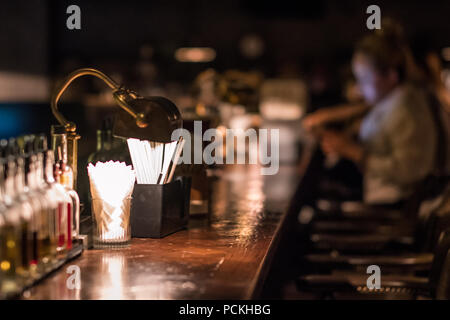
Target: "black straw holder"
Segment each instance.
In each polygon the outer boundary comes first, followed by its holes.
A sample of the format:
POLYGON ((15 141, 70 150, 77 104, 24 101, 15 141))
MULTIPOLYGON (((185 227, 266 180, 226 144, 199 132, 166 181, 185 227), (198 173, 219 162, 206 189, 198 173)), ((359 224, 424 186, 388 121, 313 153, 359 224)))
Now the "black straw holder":
POLYGON ((191 179, 191 177, 179 177, 166 184, 136 184, 133 191, 130 217, 132 237, 149 238, 161 238, 180 230, 187 226, 189 215, 191 179))

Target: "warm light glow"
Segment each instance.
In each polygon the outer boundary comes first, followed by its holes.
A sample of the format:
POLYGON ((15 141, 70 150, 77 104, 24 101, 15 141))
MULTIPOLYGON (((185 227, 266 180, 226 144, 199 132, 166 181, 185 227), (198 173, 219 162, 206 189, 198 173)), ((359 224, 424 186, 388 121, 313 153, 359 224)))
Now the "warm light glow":
POLYGON ((442 56, 445 61, 450 61, 450 47, 446 47, 442 49, 442 56))
POLYGON ((119 255, 113 255, 103 256, 101 262, 103 272, 109 276, 102 285, 100 292, 100 299, 111 300, 115 300, 124 299, 123 285, 123 274, 127 271, 125 260, 123 256, 119 255))
POLYGON ((202 62, 209 62, 214 60, 216 56, 216 53, 214 49, 206 47, 193 47, 191 48, 180 48, 176 50, 175 55, 175 59, 180 62, 193 62, 197 63, 202 62))
POLYGON ((129 236, 129 228, 130 200, 135 181, 135 174, 131 167, 124 163, 108 161, 107 163, 97 162, 96 165, 89 164, 88 169, 92 199, 92 208, 97 225, 99 240, 103 242, 119 242, 126 241, 129 236))
POLYGON ((4 271, 8 271, 10 268, 10 263, 7 261, 2 261, 0 265, 1 270, 4 271))
POLYGON ((219 125, 216 129, 220 134, 223 137, 227 136, 226 135, 226 130, 227 128, 225 126, 221 125, 219 125))
POLYGON ((275 99, 271 99, 263 102, 260 105, 260 111, 262 115, 263 115, 265 119, 274 120, 295 120, 300 119, 303 115, 303 107, 298 103, 291 102, 287 101, 283 101, 275 99))

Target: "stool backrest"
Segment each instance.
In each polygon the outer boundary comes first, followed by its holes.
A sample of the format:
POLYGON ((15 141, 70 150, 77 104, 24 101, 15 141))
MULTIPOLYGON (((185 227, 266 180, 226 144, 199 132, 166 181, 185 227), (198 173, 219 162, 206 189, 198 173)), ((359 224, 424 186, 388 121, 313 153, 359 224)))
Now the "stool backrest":
POLYGON ((404 211, 406 216, 412 218, 416 218, 419 210, 422 204, 426 201, 437 197, 445 192, 450 183, 450 176, 445 176, 429 175, 424 179, 416 185, 415 189, 412 195, 408 198, 404 207, 404 211))
POLYGON ((432 266, 430 271, 429 282, 432 297, 437 299, 437 294, 439 291, 439 295, 443 295, 443 292, 448 292, 449 263, 450 239, 450 228, 441 233, 438 242, 434 255, 432 266), (444 282, 444 277, 446 279, 444 282))
POLYGON ((444 264, 441 273, 439 281, 436 288, 436 292, 434 296, 435 299, 442 300, 450 300, 450 250, 448 250, 444 264))
POLYGON ((442 231, 450 227, 450 183, 447 182, 446 186, 444 188, 440 187, 441 193, 434 191, 430 193, 431 197, 429 197, 422 202, 419 211, 418 209, 417 225, 415 233, 415 239, 417 250, 425 252, 431 252, 436 248, 437 242, 442 231))

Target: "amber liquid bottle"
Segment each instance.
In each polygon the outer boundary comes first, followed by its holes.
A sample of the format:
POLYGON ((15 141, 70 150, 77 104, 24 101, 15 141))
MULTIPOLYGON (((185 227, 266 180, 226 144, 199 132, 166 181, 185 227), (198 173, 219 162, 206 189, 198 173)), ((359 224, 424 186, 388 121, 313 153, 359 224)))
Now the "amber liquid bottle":
POLYGON ((2 157, 4 160, 0 171, 3 171, 0 176, 0 213, 1 217, 0 246, 0 260, 1 292, 7 296, 18 292, 26 282, 28 274, 26 273, 28 263, 27 256, 23 259, 23 254, 29 252, 23 248, 27 248, 27 239, 24 235, 28 227, 29 220, 23 220, 24 216, 21 211, 20 204, 17 200, 16 193, 16 178, 17 168, 15 160, 13 156, 15 152, 11 146, 15 146, 15 141, 9 141, 1 140, 1 147, 2 157), (23 238, 26 239, 24 244, 23 238))
POLYGON ((35 227, 37 231, 37 237, 38 243, 36 255, 38 260, 39 267, 42 273, 48 272, 52 267, 55 260, 56 250, 53 244, 51 234, 51 199, 48 198, 45 191, 42 187, 43 175, 42 155, 35 151, 36 142, 35 139, 28 141, 27 164, 27 183, 30 200, 33 204, 37 213, 35 220, 35 227))
MULTIPOLYGON (((72 240, 73 234, 72 234, 73 212, 73 205, 72 201, 66 201, 66 213, 67 225, 66 238, 67 236, 66 245, 68 251, 72 248, 72 240)), ((68 189, 70 184, 69 182, 70 177, 72 173, 71 171, 65 163, 64 161, 60 161, 61 174, 60 177, 60 184, 64 186, 67 190, 68 189)))
POLYGON ((67 216, 66 211, 66 200, 64 188, 56 182, 54 175, 54 156, 53 151, 49 150, 45 152, 45 181, 47 185, 47 193, 49 197, 51 197, 54 202, 54 210, 52 210, 51 227, 52 238, 55 246, 58 259, 58 255, 66 251, 66 244, 65 235, 67 227, 60 220, 67 216))
POLYGON ((67 135, 64 133, 59 131, 54 128, 52 135, 52 147, 55 152, 57 168, 55 171, 55 178, 57 182, 64 187, 67 198, 64 208, 59 211, 64 209, 66 213, 65 219, 60 219, 61 223, 66 225, 66 233, 59 233, 65 237, 66 246, 65 244, 66 251, 72 249, 72 239, 78 235, 80 208, 80 201, 77 193, 73 189, 74 184, 73 171, 67 164, 67 135))
POLYGON ((37 160, 34 150, 34 136, 24 136, 23 143, 20 154, 17 158, 18 172, 17 177, 18 193, 21 195, 20 200, 23 208, 31 207, 32 212, 30 222, 28 229, 32 236, 28 238, 29 247, 26 249, 31 250, 32 259, 29 267, 30 273, 33 278, 37 278, 46 273, 49 269, 50 258, 49 257, 49 249, 47 244, 48 240, 48 229, 41 226, 46 220, 47 201, 37 188, 36 172, 37 160))
POLYGON ((47 181, 46 176, 47 164, 47 160, 51 160, 50 167, 50 171, 53 176, 53 158, 47 159, 46 155, 48 151, 47 144, 47 137, 43 133, 35 139, 36 163, 36 188, 46 202, 46 210, 42 212, 41 224, 40 228, 44 233, 46 237, 43 246, 48 249, 48 257, 50 260, 50 267, 57 263, 57 236, 56 227, 57 215, 58 197, 55 193, 51 185, 47 181))
POLYGON ((11 196, 7 192, 11 193, 13 186, 12 177, 8 177, 9 174, 5 174, 5 170, 11 171, 7 169, 6 161, 0 161, 0 296, 6 297, 19 291, 23 284, 23 280, 16 271, 20 266, 22 262, 21 255, 21 241, 22 237, 21 233, 22 227, 18 212, 14 210, 15 204, 11 196))
MULTIPOLYGON (((57 233, 57 250, 60 255, 65 254, 69 248, 67 246, 67 236, 68 224, 67 217, 69 216, 67 199, 64 195, 63 197, 59 202, 58 200, 57 211, 56 227, 57 233)), ((65 189, 60 182, 62 173, 60 165, 57 161, 54 166, 54 178, 57 184, 58 184, 59 190, 63 191, 65 189)))
POLYGON ((24 163, 22 158, 18 157, 16 159, 16 171, 14 179, 14 188, 13 193, 15 196, 17 204, 16 205, 17 209, 20 213, 21 223, 21 252, 22 262, 17 271, 25 277, 37 277, 38 251, 37 226, 36 216, 37 210, 32 204, 26 192, 24 168, 24 163))
POLYGON ((74 186, 73 179, 73 170, 67 164, 68 155, 67 154, 67 135, 58 131, 57 132, 56 128, 52 134, 52 148, 55 154, 56 162, 60 164, 59 171, 59 182, 65 187, 70 190, 72 190, 74 186))

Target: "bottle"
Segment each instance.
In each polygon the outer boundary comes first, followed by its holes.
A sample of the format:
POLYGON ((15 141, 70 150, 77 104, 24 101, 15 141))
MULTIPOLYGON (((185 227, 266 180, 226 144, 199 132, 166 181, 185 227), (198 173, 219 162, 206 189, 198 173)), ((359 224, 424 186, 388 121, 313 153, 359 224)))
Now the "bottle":
POLYGON ((131 163, 129 157, 129 153, 127 145, 125 139, 115 138, 112 133, 112 122, 109 118, 105 118, 107 119, 103 120, 101 129, 97 131, 97 140, 96 151, 89 155, 88 159, 87 164, 92 163, 94 164, 99 161, 102 162, 113 161, 117 161, 131 163))
POLYGON ((57 248, 59 256, 65 255, 71 248, 72 241, 71 240, 71 230, 72 230, 70 222, 71 220, 71 213, 72 203, 71 199, 67 197, 66 189, 61 183, 61 178, 62 172, 61 168, 60 163, 56 162, 54 165, 54 177, 56 182, 55 187, 61 195, 62 199, 58 204, 57 219, 57 229, 58 239, 57 248))
MULTIPOLYGON (((48 241, 50 265, 52 267, 58 262, 57 252, 58 236, 56 227, 56 223, 58 215, 58 203, 60 199, 59 196, 48 182, 46 176, 49 176, 46 172, 47 165, 46 163, 47 159, 46 155, 48 151, 47 142, 47 138, 45 134, 41 134, 35 139, 36 163, 36 185, 39 191, 46 200, 47 204, 46 219, 41 220, 42 225, 41 229, 48 229, 48 241)), ((50 165, 51 176, 53 177, 53 162, 50 165)), ((50 161, 54 161, 52 157, 50 161)))
POLYGON ((22 205, 29 204, 32 208, 33 212, 29 226, 28 226, 31 231, 31 257, 30 270, 36 271, 36 273, 43 272, 41 264, 39 266, 40 258, 41 243, 39 225, 40 227, 40 218, 43 205, 34 192, 35 185, 34 172, 34 158, 32 152, 31 140, 34 138, 30 136, 22 136, 19 141, 19 154, 16 154, 17 173, 16 174, 16 192, 19 201, 22 205))
POLYGON ((37 203, 35 205, 37 212, 36 220, 38 233, 38 266, 42 274, 46 273, 53 269, 56 259, 56 244, 52 235, 52 210, 54 210, 54 201, 47 193, 46 187, 44 189, 43 158, 43 153, 38 151, 39 145, 39 137, 30 137, 26 142, 27 175, 28 193, 31 200, 37 203))
POLYGON ((39 231, 41 211, 45 208, 38 194, 34 194, 34 158, 32 158, 32 136, 24 136, 20 149, 17 142, 9 141, 13 151, 11 152, 15 159, 16 164, 15 185, 15 194, 17 202, 20 208, 22 223, 23 221, 22 256, 23 261, 21 270, 24 274, 29 276, 29 281, 39 278, 45 272, 44 267, 41 263, 40 252, 41 239, 39 231))
POLYGON ((99 161, 104 162, 105 162, 113 159, 110 159, 111 155, 110 152, 112 145, 112 135, 110 130, 108 135, 108 131, 101 130, 97 130, 97 140, 96 151, 89 156, 88 159, 88 163, 92 163, 94 164, 99 161))
POLYGON ((3 237, 5 230, 5 221, 4 214, 6 210, 3 199, 3 195, 4 175, 4 163, 3 158, 0 158, 0 300, 5 299, 5 294, 4 294, 2 289, 3 285, 3 275, 1 263, 3 260, 3 256, 4 256, 3 252, 4 250, 2 244, 5 240, 3 237))
POLYGON ((60 183, 68 189, 72 190, 74 186, 73 179, 73 170, 67 164, 68 155, 67 154, 67 135, 65 132, 64 127, 60 126, 52 126, 52 148, 55 154, 56 161, 60 163, 60 183))
MULTIPOLYGON (((5 185, 5 177, 6 161, 3 157, 0 161, 0 298, 4 298, 19 291, 22 286, 22 280, 16 272, 16 270, 21 264, 20 248, 21 232, 21 226, 17 211, 13 212, 10 210, 13 203, 12 200, 5 195, 6 186, 5 185)), ((1 143, 5 142, 3 139, 1 143)))
POLYGON ((7 296, 19 292, 25 283, 26 277, 23 266, 29 263, 27 247, 28 235, 27 233, 29 220, 24 220, 20 210, 19 204, 16 199, 15 178, 17 168, 10 143, 15 143, 15 141, 7 142, 3 139, 1 142, 4 162, 2 166, 2 173, 0 176, 0 188, 2 208, 0 209, 2 217, 2 225, 0 235, 0 269, 2 281, 1 291, 3 295, 7 296))
POLYGON ((56 168, 54 161, 54 154, 52 150, 47 150, 44 154, 45 165, 44 174, 49 196, 51 196, 54 200, 55 207, 54 216, 54 223, 53 225, 57 257, 62 259, 67 252, 67 245, 68 231, 69 227, 67 221, 68 214, 67 211, 67 203, 71 202, 71 198, 67 196, 65 188, 60 184, 56 182, 54 175, 54 167, 56 168))
POLYGON ((80 206, 80 201, 77 192, 73 190, 74 186, 73 171, 67 163, 68 158, 67 155, 67 135, 63 126, 52 126, 52 148, 55 152, 56 162, 59 167, 55 176, 56 181, 64 187, 68 196, 73 200, 67 202, 67 235, 66 239, 67 243, 67 250, 72 249, 72 239, 78 236, 79 232, 80 206))

